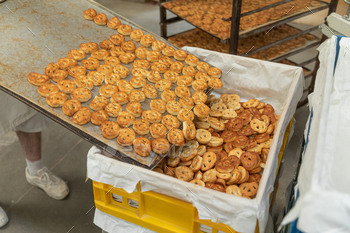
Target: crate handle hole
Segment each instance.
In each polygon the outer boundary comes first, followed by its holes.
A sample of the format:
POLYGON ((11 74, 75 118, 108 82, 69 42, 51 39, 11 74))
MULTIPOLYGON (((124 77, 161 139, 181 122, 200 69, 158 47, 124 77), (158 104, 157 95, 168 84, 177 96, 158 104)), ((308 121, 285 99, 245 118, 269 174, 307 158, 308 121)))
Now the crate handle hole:
POLYGON ((137 208, 138 210, 139 206, 139 202, 131 199, 128 199, 128 202, 129 206, 134 207, 132 208, 137 208))
POLYGON ((112 197, 114 201, 121 203, 123 202, 123 197, 119 195, 115 194, 112 194, 112 197))

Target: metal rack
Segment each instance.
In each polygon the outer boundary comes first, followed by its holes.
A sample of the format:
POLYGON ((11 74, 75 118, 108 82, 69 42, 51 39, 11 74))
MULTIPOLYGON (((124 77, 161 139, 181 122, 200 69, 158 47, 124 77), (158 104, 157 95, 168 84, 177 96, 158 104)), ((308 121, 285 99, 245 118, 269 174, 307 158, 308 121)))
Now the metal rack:
MULTIPOLYGON (((291 0, 283 0, 276 3, 270 4, 257 9, 242 13, 242 0, 234 0, 232 6, 232 18, 222 19, 226 21, 231 20, 231 30, 229 38, 220 38, 201 28, 194 25, 190 22, 163 6, 169 0, 159 0, 160 14, 160 18, 161 36, 167 39, 169 37, 167 29, 167 25, 182 21, 186 21, 196 27, 215 37, 220 39, 221 43, 229 43, 229 53, 237 55, 238 51, 239 40, 271 29, 280 25, 286 24, 294 20, 307 16, 325 9, 328 9, 328 15, 335 11, 339 0, 331 0, 328 2, 317 0, 320 5, 312 7, 307 7, 303 10, 290 15, 287 15, 277 20, 268 21, 267 23, 245 30, 239 30, 241 18, 250 15, 282 5, 293 1, 291 0), (167 11, 174 13, 176 16, 171 18, 167 18, 167 11)), ((259 52, 288 41, 311 32, 318 30, 318 25, 301 31, 295 35, 291 35, 280 40, 256 49, 249 51, 241 56, 248 56, 259 52)), ((323 42, 326 38, 324 36, 316 41, 286 52, 285 54, 270 59, 269 61, 278 62, 291 56, 300 53, 316 46, 323 42)), ((315 67, 313 71, 309 72, 305 78, 312 78, 310 86, 303 91, 307 94, 313 92, 315 79, 319 64, 316 56, 312 58, 297 64, 295 64, 305 69, 305 66, 316 61, 315 67)), ((299 106, 305 105, 307 102, 307 98, 299 102, 299 106)))

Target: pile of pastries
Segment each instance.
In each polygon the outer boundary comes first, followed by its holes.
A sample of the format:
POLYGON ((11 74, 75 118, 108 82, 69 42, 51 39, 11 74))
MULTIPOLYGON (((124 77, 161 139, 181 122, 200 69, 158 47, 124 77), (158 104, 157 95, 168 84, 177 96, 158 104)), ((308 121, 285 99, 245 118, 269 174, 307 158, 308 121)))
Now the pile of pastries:
MULTIPOLYGON (((264 46, 296 34, 301 31, 288 25, 282 25, 273 28, 273 29, 259 33, 255 35, 249 36, 247 38, 239 40, 238 55, 242 55, 252 50, 254 50, 264 46)), ((199 29, 195 29, 190 31, 173 36, 168 39, 170 42, 179 47, 188 46, 198 47, 215 51, 227 53, 229 52, 229 44, 220 43, 220 40, 199 29)), ((296 38, 274 46, 254 54, 248 55, 251 57, 263 60, 269 60, 285 53, 292 49, 303 46, 308 41, 316 40, 316 37, 310 34, 303 35, 296 38)))
POLYGON ((207 90, 221 88, 223 84, 220 79, 221 75, 220 69, 213 67, 194 56, 182 50, 177 50, 154 37, 138 29, 133 29, 130 25, 122 24, 118 18, 114 17, 108 20, 106 15, 102 13, 98 14, 94 9, 84 10, 84 17, 89 20, 93 20, 97 25, 105 25, 118 31, 98 44, 94 42, 82 43, 78 49, 69 50, 67 57, 59 59, 56 63, 50 63, 45 69, 45 75, 32 72, 28 75, 28 81, 32 84, 38 86, 38 93, 46 98, 47 104, 54 108, 61 108, 64 114, 70 117, 73 123, 80 125, 84 125, 90 122, 100 127, 102 135, 107 139, 115 140, 122 146, 133 146, 134 151, 140 156, 147 157, 152 151, 158 154, 166 154, 171 145, 181 146, 185 141, 195 139, 186 129, 194 127, 193 118, 200 113, 207 98, 207 90), (181 130, 182 122, 186 127, 181 130))
MULTIPOLYGON (((232 0, 174 0, 164 4, 165 7, 194 25, 222 39, 227 39, 230 37, 231 25, 231 20, 227 21, 223 19, 229 19, 232 15, 232 0)), ((240 30, 245 31, 266 23, 275 20, 294 14, 301 11, 307 11, 313 7, 320 5, 320 2, 311 0, 293 0, 289 2, 263 11, 262 11, 241 18, 240 26, 240 30)), ((277 0, 261 1, 262 0, 243 0, 242 5, 242 13, 257 9, 280 1, 277 0)))
POLYGON ((206 111, 201 117, 196 117, 194 121, 196 129, 195 136, 195 140, 187 142, 184 146, 175 148, 170 154, 166 161, 158 165, 156 171, 175 177, 179 179, 210 188, 219 191, 248 198, 254 198, 257 192, 261 177, 261 173, 267 159, 276 127, 279 117, 272 106, 256 99, 251 99, 245 102, 241 102, 239 96, 235 94, 223 94, 219 99, 212 96, 208 96, 206 111))

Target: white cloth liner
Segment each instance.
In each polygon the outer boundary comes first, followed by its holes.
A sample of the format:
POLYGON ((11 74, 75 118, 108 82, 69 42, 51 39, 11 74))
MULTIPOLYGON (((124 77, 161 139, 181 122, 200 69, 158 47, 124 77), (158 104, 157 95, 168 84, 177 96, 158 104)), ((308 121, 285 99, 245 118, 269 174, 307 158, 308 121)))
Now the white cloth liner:
POLYGON ((298 218, 297 228, 304 232, 350 232, 350 223, 349 219, 350 213, 350 172, 348 166, 350 159, 347 147, 350 141, 350 81, 349 77, 350 69, 350 38, 342 38, 340 42, 340 48, 336 68, 334 73, 334 67, 336 56, 337 37, 333 36, 319 47, 319 52, 320 68, 317 74, 315 88, 315 92, 309 97, 310 103, 310 108, 313 113, 313 119, 309 119, 310 129, 308 133, 308 126, 305 131, 305 137, 309 140, 303 156, 303 160, 298 179, 296 190, 299 191, 299 197, 295 205, 284 219, 282 224, 287 224, 298 218))
MULTIPOLYGON (((256 198, 251 200, 222 193, 175 179, 171 177, 117 161, 101 155, 101 151, 93 146, 88 154, 88 177, 93 180, 115 186, 129 192, 134 191, 137 184, 141 180, 142 191, 153 191, 191 202, 198 210, 200 219, 210 219, 215 222, 221 222, 230 226, 238 232, 254 232, 257 218, 259 220, 260 232, 264 232, 268 219, 269 195, 272 191, 277 168, 277 156, 281 147, 285 130, 292 118, 302 94, 304 78, 301 68, 224 54, 196 48, 186 47, 184 49, 197 56, 201 59, 221 69, 224 88, 220 89, 218 93, 235 93, 240 95, 243 100, 255 98, 272 104, 280 116, 280 120, 275 131, 275 135, 264 171, 256 198)), ((95 222, 100 226, 105 224, 97 220, 104 219, 95 216, 95 222)))

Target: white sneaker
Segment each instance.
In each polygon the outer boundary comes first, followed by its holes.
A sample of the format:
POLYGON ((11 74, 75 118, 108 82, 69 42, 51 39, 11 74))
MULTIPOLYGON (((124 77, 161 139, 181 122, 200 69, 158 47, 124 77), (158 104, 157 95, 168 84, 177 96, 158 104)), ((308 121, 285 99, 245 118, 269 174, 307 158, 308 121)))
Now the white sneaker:
POLYGON ((65 198, 69 193, 69 189, 66 183, 60 178, 54 175, 48 168, 45 167, 43 168, 37 172, 37 174, 33 176, 29 174, 28 169, 27 167, 26 170, 26 178, 28 182, 29 183, 40 188, 45 191, 47 195, 57 200, 61 200, 65 198))
POLYGON ((0 207, 0 228, 1 228, 7 224, 8 220, 8 218, 4 210, 0 207))

